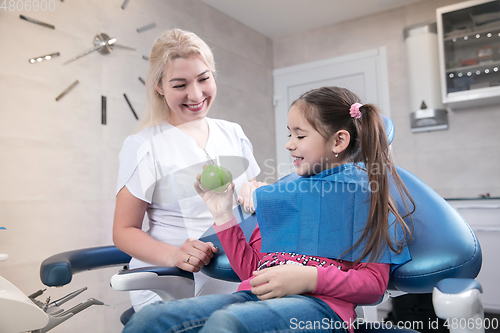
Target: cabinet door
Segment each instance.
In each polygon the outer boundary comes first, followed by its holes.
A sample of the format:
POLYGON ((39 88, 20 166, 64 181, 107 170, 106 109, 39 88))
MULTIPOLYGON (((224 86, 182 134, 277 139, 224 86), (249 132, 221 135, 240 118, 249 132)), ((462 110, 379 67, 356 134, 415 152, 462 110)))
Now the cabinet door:
POLYGON ((387 64, 385 47, 368 51, 285 68, 274 70, 274 91, 277 163, 277 175, 278 179, 294 171, 291 157, 285 146, 288 140, 287 119, 288 110, 292 102, 309 90, 325 86, 338 86, 347 88, 357 94, 364 103, 369 103, 378 105, 383 113, 390 116, 389 103, 387 64))
POLYGON ((437 17, 443 102, 453 108, 458 108, 490 104, 500 102, 500 2, 488 0, 475 0, 444 7, 437 9, 437 17))
POLYGON ((500 275, 500 268, 498 264, 498 254, 500 247, 500 199, 486 199, 484 200, 450 200, 448 201, 461 215, 470 226, 478 239, 481 247, 483 260, 481 270, 476 280, 482 285, 483 291, 482 299, 485 312, 500 313, 500 287, 498 283, 498 279, 500 275))

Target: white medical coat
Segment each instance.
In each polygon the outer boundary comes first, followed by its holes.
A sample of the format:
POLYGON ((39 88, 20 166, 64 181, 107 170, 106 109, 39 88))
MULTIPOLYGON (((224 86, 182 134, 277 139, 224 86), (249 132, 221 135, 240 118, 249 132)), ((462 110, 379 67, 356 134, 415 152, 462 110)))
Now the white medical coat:
MULTIPOLYGON (((198 238, 213 224, 213 219, 205 204, 196 192, 193 184, 196 180, 196 175, 201 173, 203 164, 209 164, 211 159, 219 165, 232 171, 236 194, 244 182, 255 177, 260 173, 260 169, 253 155, 253 148, 240 125, 222 120, 206 118, 209 128, 209 135, 205 150, 199 147, 193 138, 167 122, 148 128, 128 137, 125 141, 119 156, 120 165, 118 174, 117 193, 125 186, 136 197, 148 203, 147 214, 149 225, 147 232, 155 239, 179 247, 187 238, 198 238)), ((131 293, 132 304, 136 307, 148 301, 155 295, 148 291, 131 293)), ((130 263, 130 269, 152 265, 133 258, 130 263)), ((206 277, 195 275, 197 293, 202 288, 206 277)))

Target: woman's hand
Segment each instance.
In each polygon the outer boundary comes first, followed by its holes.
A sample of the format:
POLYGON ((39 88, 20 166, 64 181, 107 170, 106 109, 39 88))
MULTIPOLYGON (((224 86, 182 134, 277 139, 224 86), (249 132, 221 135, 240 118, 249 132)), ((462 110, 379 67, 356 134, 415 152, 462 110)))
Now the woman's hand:
POLYGON ((271 267, 252 273, 255 277, 250 280, 251 290, 261 300, 283 297, 289 295, 298 295, 312 292, 316 289, 318 272, 316 268, 312 266, 306 266, 290 264, 271 267))
POLYGON ((262 186, 268 185, 267 183, 253 180, 246 182, 242 185, 238 199, 237 203, 243 206, 243 207, 246 212, 253 213, 255 212, 255 208, 253 200, 253 192, 258 188, 262 186))
POLYGON ((205 202, 217 225, 223 224, 229 221, 233 218, 232 205, 233 207, 233 196, 235 184, 233 183, 230 184, 226 191, 219 193, 205 189, 201 184, 201 176, 199 173, 196 178, 197 182, 194 183, 195 189, 200 196, 205 202))
POLYGON ((213 257, 213 253, 217 253, 219 249, 215 247, 213 243, 209 242, 203 242, 197 239, 188 239, 178 248, 175 254, 174 259, 175 266, 183 270, 191 272, 198 272, 204 266, 208 264, 213 257))

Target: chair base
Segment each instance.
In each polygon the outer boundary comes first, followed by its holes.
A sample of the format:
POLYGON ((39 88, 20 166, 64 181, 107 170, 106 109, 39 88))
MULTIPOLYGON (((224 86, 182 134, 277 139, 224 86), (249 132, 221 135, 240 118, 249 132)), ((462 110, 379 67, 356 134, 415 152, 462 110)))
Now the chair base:
POLYGON ((134 308, 132 307, 123 312, 121 316, 120 315, 120 320, 123 325, 126 325, 131 318, 135 313, 134 308))

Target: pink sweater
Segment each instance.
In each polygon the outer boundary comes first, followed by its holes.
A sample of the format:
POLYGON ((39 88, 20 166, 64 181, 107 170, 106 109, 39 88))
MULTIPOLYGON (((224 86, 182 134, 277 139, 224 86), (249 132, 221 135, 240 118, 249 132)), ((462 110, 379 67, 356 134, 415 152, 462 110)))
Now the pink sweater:
MULTIPOLYGON (((310 294, 326 302, 341 319, 348 324, 349 331, 353 333, 353 323, 356 315, 354 310, 357 304, 371 304, 378 301, 384 293, 387 287, 390 273, 390 265, 377 263, 361 263, 354 265, 350 262, 325 258, 315 258, 311 260, 306 260, 305 265, 317 267, 318 277, 316 289, 310 294)), ((213 225, 233 269, 243 282, 239 286, 238 290, 252 290, 249 282, 253 277, 252 273, 259 268, 259 262, 266 257, 261 264, 265 262, 269 263, 271 257, 276 261, 291 260, 298 261, 297 255, 283 253, 270 255, 260 252, 261 246, 261 236, 259 226, 255 229, 248 243, 246 241, 245 236, 235 217, 223 225, 213 225)))

